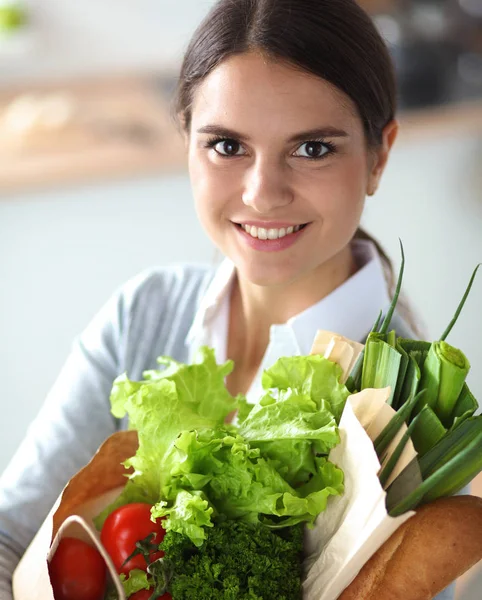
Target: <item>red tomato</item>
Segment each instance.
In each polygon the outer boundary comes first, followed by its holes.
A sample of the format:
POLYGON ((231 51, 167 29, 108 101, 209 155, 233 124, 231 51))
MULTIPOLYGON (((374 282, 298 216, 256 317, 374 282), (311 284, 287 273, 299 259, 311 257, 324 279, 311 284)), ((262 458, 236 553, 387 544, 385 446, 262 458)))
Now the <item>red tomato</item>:
MULTIPOLYGON (((148 590, 141 590, 137 592, 129 597, 129 600, 149 600, 154 590, 152 588, 148 590)), ((159 600, 172 600, 172 598, 170 594, 166 593, 164 594, 157 599, 159 600)))
POLYGON ((62 539, 49 565, 49 572, 55 600, 102 600, 104 597, 106 581, 106 568, 104 560, 98 550, 81 540, 67 537, 62 539))
MULTIPOLYGON (((124 564, 127 558, 134 552, 137 542, 145 539, 150 533, 156 533, 151 543, 159 546, 164 537, 165 531, 161 525, 160 520, 153 522, 150 517, 151 505, 140 503, 133 503, 122 506, 109 515, 104 524, 101 531, 101 541, 112 559, 117 572, 127 575, 132 570, 137 568, 146 571, 147 565, 142 554, 138 554, 124 564)), ((154 551, 149 554, 149 563, 163 556, 164 552, 154 551)))

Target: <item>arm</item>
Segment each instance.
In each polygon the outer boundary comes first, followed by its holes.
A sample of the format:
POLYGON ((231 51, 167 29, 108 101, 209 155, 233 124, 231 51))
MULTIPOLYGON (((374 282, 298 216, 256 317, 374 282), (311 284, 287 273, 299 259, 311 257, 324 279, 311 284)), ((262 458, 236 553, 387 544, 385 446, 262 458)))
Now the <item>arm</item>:
POLYGON ((29 428, 25 439, 0 479, 0 600, 11 599, 11 576, 20 558, 70 477, 88 462, 99 446, 118 426, 109 409, 109 395, 113 380, 122 369, 122 334, 124 318, 121 296, 112 299, 96 317, 74 345, 71 353, 36 419, 29 428))

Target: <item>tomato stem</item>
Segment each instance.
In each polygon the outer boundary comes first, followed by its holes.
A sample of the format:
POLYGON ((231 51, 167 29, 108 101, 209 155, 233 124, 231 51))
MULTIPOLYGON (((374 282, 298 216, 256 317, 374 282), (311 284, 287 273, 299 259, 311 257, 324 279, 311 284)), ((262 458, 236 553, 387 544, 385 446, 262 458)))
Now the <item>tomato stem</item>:
POLYGON ((145 560, 147 565, 149 565, 150 557, 151 553, 159 551, 158 545, 152 543, 152 539, 156 536, 155 532, 151 533, 145 538, 137 542, 135 549, 126 559, 122 564, 122 568, 134 557, 138 555, 142 555, 145 560))

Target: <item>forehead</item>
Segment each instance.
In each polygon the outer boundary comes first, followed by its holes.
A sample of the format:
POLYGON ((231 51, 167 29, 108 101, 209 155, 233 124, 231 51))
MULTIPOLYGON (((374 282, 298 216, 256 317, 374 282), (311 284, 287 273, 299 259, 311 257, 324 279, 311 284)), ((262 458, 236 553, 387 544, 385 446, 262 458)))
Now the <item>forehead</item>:
POLYGON ((230 57, 211 72, 195 91, 192 109, 192 117, 193 127, 213 123, 232 126, 238 129, 246 128, 267 130, 272 126, 278 130, 308 129, 319 124, 338 126, 360 131, 362 125, 355 104, 346 94, 328 82, 319 77, 297 69, 286 63, 273 60, 256 53, 250 53, 230 57))

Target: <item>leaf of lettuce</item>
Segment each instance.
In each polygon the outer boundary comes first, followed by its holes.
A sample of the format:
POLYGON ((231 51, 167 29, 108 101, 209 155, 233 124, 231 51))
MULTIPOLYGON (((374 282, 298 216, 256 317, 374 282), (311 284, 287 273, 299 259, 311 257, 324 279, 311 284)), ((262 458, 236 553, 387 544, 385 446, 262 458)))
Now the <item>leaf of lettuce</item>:
POLYGON ((156 360, 166 368, 161 370, 144 371, 144 378, 152 380, 168 380, 175 383, 180 404, 191 406, 193 410, 202 416, 215 422, 222 423, 231 411, 237 409, 237 400, 230 395, 225 384, 225 378, 233 371, 234 363, 230 360, 222 364, 217 364, 214 349, 206 347, 201 347, 196 355, 194 364, 188 365, 178 362, 168 357, 161 357, 156 360))
POLYGON ((271 394, 264 395, 259 404, 255 405, 239 428, 239 432, 243 437, 251 442, 269 442, 277 440, 318 440, 319 452, 328 453, 340 440, 337 425, 330 406, 326 401, 322 400, 317 404, 306 394, 295 390, 290 389, 280 391, 274 398, 271 394))
POLYGON ((277 463, 261 456, 259 448, 253 448, 241 435, 233 435, 232 430, 219 429, 213 430, 183 432, 172 447, 168 459, 171 466, 170 477, 163 491, 167 500, 156 507, 156 515, 167 515, 166 527, 187 535, 198 545, 202 539, 200 530, 190 528, 192 523, 180 507, 185 494, 201 493, 212 507, 214 516, 219 515, 229 519, 241 519, 246 522, 257 523, 262 518, 282 518, 292 524, 304 521, 313 522, 317 514, 326 507, 327 496, 342 493, 342 486, 338 483, 344 479, 340 471, 331 464, 332 470, 325 474, 319 465, 326 465, 326 459, 321 463, 314 457, 313 476, 318 484, 326 489, 300 487, 295 490, 277 469, 277 463), (190 488, 193 481, 202 487, 198 490, 190 488), (330 474, 339 473, 338 480, 330 474), (170 523, 173 514, 176 524, 170 523))
POLYGON ((262 378, 262 385, 265 390, 276 389, 285 391, 291 388, 299 393, 306 394, 320 407, 323 399, 329 403, 337 423, 339 423, 349 392, 345 385, 340 382, 342 371, 341 367, 319 355, 282 357, 269 369, 264 372, 262 378))
POLYGON ((127 598, 132 595, 138 591, 145 589, 149 589, 152 585, 152 581, 150 581, 146 572, 139 569, 134 569, 129 572, 129 576, 127 577, 123 574, 120 575, 121 581, 127 598))
POLYGON ((177 495, 174 503, 170 508, 167 502, 161 501, 155 505, 151 511, 153 518, 166 517, 163 523, 163 527, 168 531, 173 531, 188 536, 196 546, 200 547, 206 538, 205 527, 214 527, 211 518, 213 509, 201 491, 190 492, 186 491, 180 491, 177 495))
POLYGON ((260 449, 264 457, 273 460, 277 469, 292 486, 296 487, 309 479, 315 470, 314 461, 315 454, 328 454, 330 449, 337 445, 340 439, 335 419, 331 412, 329 404, 323 399, 319 406, 306 394, 290 389, 277 392, 276 397, 268 394, 263 397, 259 404, 255 405, 240 427, 240 434, 254 446, 260 449))
POLYGON ((130 381, 125 374, 115 380, 111 395, 112 413, 119 418, 123 418, 127 413, 129 420, 129 426, 138 432, 139 446, 136 454, 124 462, 126 468, 133 467, 134 471, 130 476, 130 482, 121 497, 98 518, 100 523, 116 507, 131 501, 142 501, 154 504, 164 497, 160 490, 168 476, 169 462, 164 458, 182 430, 200 430, 222 425, 230 412, 236 408, 237 400, 231 396, 225 386, 224 378, 232 369, 231 361, 219 366, 215 361, 214 350, 203 347, 198 355, 198 362, 191 365, 184 365, 168 359, 160 359, 162 363, 168 365, 166 370, 148 372, 149 379, 139 382, 130 381))

